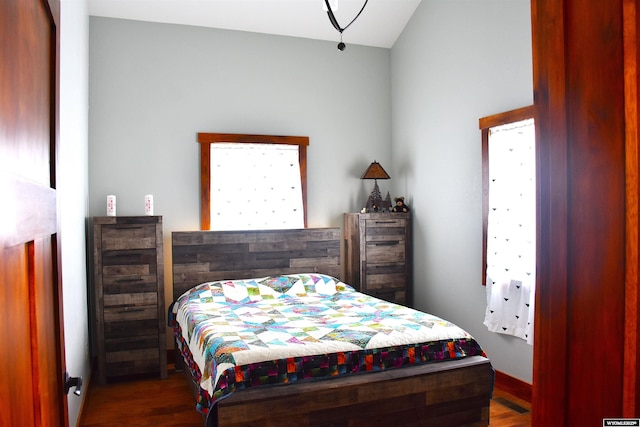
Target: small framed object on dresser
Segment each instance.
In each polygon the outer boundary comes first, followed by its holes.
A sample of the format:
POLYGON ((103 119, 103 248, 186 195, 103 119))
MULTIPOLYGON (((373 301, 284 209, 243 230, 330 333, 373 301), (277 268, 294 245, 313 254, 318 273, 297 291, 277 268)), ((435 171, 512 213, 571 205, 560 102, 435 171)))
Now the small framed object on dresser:
POLYGON ((106 383, 107 378, 149 373, 158 373, 161 379, 167 377, 166 332, 164 294, 163 237, 161 216, 107 216, 93 218, 93 282, 95 298, 95 339, 98 363, 98 381, 102 384, 106 383))
POLYGON ((412 267, 411 234, 411 213, 394 213, 386 212, 384 213, 344 213, 345 267, 345 283, 355 287, 359 291, 376 297, 407 306, 412 306, 412 267))

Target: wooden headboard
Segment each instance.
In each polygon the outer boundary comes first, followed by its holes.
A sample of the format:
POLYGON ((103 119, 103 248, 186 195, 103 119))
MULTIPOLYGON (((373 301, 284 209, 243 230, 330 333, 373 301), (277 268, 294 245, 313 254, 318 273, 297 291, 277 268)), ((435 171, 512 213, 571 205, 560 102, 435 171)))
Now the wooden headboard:
POLYGON ((307 273, 321 273, 341 278, 341 235, 340 228, 308 228, 292 230, 228 231, 192 231, 172 233, 173 285, 173 294, 174 300, 187 290, 200 283, 217 280, 254 278, 284 274, 307 273))

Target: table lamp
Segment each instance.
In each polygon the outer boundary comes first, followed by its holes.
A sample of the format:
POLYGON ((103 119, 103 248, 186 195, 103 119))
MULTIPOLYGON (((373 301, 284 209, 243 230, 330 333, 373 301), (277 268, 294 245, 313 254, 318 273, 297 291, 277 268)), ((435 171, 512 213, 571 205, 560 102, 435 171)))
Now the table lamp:
MULTIPOLYGON (((385 203, 382 198, 377 182, 377 179, 390 179, 389 175, 377 161, 373 161, 368 167, 361 177, 361 179, 374 179, 374 187, 368 199, 366 208, 368 212, 371 211, 375 212, 384 207, 385 203)), ((387 196, 389 206, 386 207, 390 209, 390 198, 387 196)))

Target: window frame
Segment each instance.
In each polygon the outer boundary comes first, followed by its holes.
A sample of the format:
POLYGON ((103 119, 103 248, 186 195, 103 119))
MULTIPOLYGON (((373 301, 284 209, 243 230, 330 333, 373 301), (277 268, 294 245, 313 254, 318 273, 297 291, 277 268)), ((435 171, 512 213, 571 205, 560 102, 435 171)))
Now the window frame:
POLYGON ((200 204, 201 230, 210 230, 211 210, 211 200, 210 196, 211 192, 211 171, 210 166, 211 144, 220 143, 229 143, 272 144, 298 145, 298 150, 301 181, 301 186, 303 203, 304 227, 307 228, 307 147, 309 144, 309 136, 287 136, 265 135, 218 133, 197 133, 197 140, 200 145, 200 204))
POLYGON ((535 110, 533 104, 528 106, 504 112, 485 117, 479 119, 479 125, 482 135, 482 219, 483 223, 482 230, 482 286, 486 286, 487 252, 488 223, 489 205, 489 134, 491 128, 508 124, 529 119, 535 119, 535 110))

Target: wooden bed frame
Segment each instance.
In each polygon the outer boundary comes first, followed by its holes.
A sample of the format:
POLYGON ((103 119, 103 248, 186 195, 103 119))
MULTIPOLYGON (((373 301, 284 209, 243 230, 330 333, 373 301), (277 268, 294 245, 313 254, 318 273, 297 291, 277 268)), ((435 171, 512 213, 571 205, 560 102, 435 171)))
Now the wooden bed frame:
MULTIPOLYGON (((237 427, 245 425, 276 426, 432 426, 487 426, 489 422, 489 406, 493 389, 494 373, 489 360, 479 355, 464 359, 428 364, 368 374, 364 374, 239 391, 218 402, 208 418, 208 425, 224 427, 237 427)), ((172 233, 173 283, 174 300, 191 287, 203 282, 227 279, 240 279, 285 274, 314 272, 341 278, 341 233, 339 228, 320 228, 316 229, 257 231, 201 231, 172 233)), ((190 379, 192 387, 197 393, 197 385, 190 379)), ((176 353, 176 367, 181 358, 176 353)))

